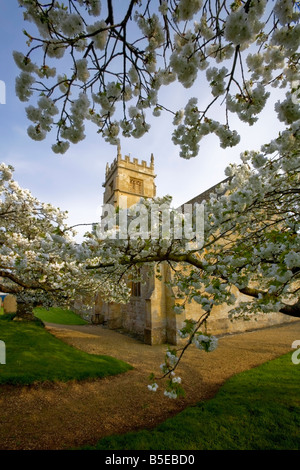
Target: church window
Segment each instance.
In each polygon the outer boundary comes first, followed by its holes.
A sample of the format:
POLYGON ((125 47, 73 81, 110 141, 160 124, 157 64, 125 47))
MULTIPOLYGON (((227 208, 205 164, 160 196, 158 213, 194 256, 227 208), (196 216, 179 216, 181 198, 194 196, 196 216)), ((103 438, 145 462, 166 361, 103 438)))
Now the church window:
POLYGON ((133 193, 141 195, 143 194, 143 181, 139 179, 134 178, 130 178, 130 188, 133 193))
POLYGON ((136 297, 141 297, 141 283, 138 279, 140 277, 141 273, 140 268, 138 267, 136 267, 136 274, 138 277, 137 280, 134 280, 134 278, 131 274, 129 277, 131 293, 131 296, 136 297))
POLYGON ((141 297, 141 282, 133 282, 132 280, 131 285, 131 295, 134 297, 141 297))

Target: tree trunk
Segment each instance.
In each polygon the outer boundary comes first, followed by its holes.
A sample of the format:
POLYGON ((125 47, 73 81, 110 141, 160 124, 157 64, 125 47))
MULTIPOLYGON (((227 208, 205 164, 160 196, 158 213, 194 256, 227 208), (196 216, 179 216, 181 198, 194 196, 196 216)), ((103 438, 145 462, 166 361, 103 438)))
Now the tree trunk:
POLYGON ((14 318, 15 321, 32 321, 35 319, 33 311, 33 305, 29 303, 24 303, 18 302, 17 307, 17 312, 15 317, 14 318))

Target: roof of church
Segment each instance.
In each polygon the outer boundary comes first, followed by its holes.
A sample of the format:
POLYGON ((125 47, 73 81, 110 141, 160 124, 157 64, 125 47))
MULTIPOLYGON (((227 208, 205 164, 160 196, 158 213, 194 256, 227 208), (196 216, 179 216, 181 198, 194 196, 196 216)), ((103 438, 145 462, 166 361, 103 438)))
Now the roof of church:
MULTIPOLYGON (((208 201, 210 197, 210 194, 214 192, 221 184, 225 183, 230 180, 230 177, 225 178, 225 179, 211 187, 205 191, 196 196, 190 200, 181 205, 182 208, 184 205, 185 204, 192 204, 196 203, 201 204, 204 200, 208 201)), ((218 193, 218 195, 223 195, 225 191, 221 193, 218 193)))

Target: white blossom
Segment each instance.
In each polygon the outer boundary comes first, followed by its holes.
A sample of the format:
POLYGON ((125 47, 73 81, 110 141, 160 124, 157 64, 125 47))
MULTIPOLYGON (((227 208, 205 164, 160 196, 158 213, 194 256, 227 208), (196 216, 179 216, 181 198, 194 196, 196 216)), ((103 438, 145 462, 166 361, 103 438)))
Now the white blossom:
POLYGON ((59 59, 63 57, 66 49, 64 45, 63 45, 58 41, 54 41, 52 42, 48 42, 44 43, 43 48, 45 52, 50 58, 54 58, 59 59))
POLYGON ((66 16, 60 23, 62 32, 67 36, 75 36, 81 33, 82 32, 84 27, 83 22, 80 16, 76 13, 71 13, 66 16))
POLYGON ((176 13, 177 13, 179 22, 180 21, 185 21, 191 19, 194 15, 194 14, 198 12, 202 6, 202 0, 180 0, 178 4, 176 13))
POLYGON ((177 398, 177 394, 175 390, 167 391, 166 389, 164 392, 164 395, 168 397, 168 398, 175 399, 177 398))
POLYGON ((87 26, 87 31, 94 42, 94 44, 96 48, 101 50, 105 49, 107 38, 108 31, 107 30, 107 25, 105 21, 101 20, 96 22, 93 25, 87 26))
POLYGON ((60 154, 64 154, 69 148, 70 145, 69 142, 65 141, 60 141, 55 144, 52 145, 52 149, 54 153, 60 154))
POLYGON ((286 99, 283 101, 278 101, 275 105, 275 110, 278 114, 278 119, 281 121, 285 122, 286 124, 290 124, 300 119, 300 108, 298 103, 294 103, 292 99, 291 93, 288 92, 286 95, 286 99))
POLYGON ((294 1, 292 0, 277 0, 275 5, 274 8, 274 12, 279 21, 281 25, 283 25, 294 22, 295 20, 296 22, 299 17, 299 13, 294 10, 294 1))
POLYGON ((159 10, 162 15, 166 15, 168 12, 168 2, 165 0, 163 0, 160 5, 159 8, 159 10))
POLYGON ((218 339, 214 336, 209 336, 201 334, 198 334, 194 336, 193 342, 198 349, 207 351, 208 352, 215 350, 218 344, 218 339))
POLYGON ((156 383, 152 383, 154 384, 148 385, 148 389, 151 391, 156 392, 158 388, 158 384, 156 383))
POLYGON ((178 377, 173 377, 172 379, 172 383, 176 383, 180 384, 182 380, 181 381, 181 377, 177 376, 178 377))
POLYGON ((32 126, 32 125, 28 127, 27 132, 30 138, 31 138, 36 141, 41 141, 45 139, 46 137, 46 131, 41 128, 42 127, 38 125, 36 126, 32 126))
POLYGON ((22 53, 17 51, 13 51, 13 57, 17 66, 23 71, 30 73, 34 72, 37 70, 37 66, 31 62, 30 58, 26 57, 22 53))
POLYGON ((76 63, 76 71, 78 80, 79 80, 85 83, 87 81, 90 76, 90 74, 88 68, 88 62, 86 58, 82 58, 84 59, 77 60, 76 63))
POLYGON ((22 101, 28 101, 33 92, 30 88, 33 84, 35 81, 34 77, 29 73, 27 72, 21 72, 21 73, 16 79, 15 90, 17 95, 21 102, 22 101))

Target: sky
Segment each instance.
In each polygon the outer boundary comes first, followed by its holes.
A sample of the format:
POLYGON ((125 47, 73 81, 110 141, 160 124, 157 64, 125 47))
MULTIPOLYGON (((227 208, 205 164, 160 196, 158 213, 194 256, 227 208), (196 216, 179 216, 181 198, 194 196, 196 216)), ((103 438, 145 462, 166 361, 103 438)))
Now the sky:
MULTIPOLYGON (((86 128, 86 140, 71 146, 65 155, 55 155, 51 149, 53 139, 47 139, 41 142, 32 141, 27 134, 28 121, 26 117, 25 108, 29 103, 21 103, 15 94, 15 79, 19 72, 12 56, 13 50, 27 53, 26 39, 22 31, 25 27, 29 31, 33 26, 24 22, 22 9, 18 7, 18 0, 0 0, 0 80, 4 81, 6 86, 6 103, 0 105, 0 143, 1 161, 12 165, 15 169, 14 177, 22 187, 29 189, 35 197, 69 212, 69 225, 95 222, 99 220, 104 189, 101 185, 104 181, 106 163, 111 164, 117 154, 117 148, 105 142, 96 132, 96 127, 89 123, 86 128)), ((150 162, 150 155, 154 153, 157 191, 158 196, 169 194, 173 197, 173 206, 177 207, 224 179, 224 171, 229 163, 238 163, 242 150, 258 150, 260 145, 277 136, 281 127, 276 118, 272 101, 263 112, 257 124, 251 127, 235 122, 242 138, 238 146, 224 150, 220 148, 218 138, 210 136, 204 140, 198 156, 187 161, 179 157, 180 148, 172 143, 172 118, 166 113, 160 117, 151 119, 152 126, 149 132, 141 139, 129 139, 121 138, 121 156, 129 155, 133 158, 150 162)), ((161 95, 164 102, 175 104, 177 110, 184 106, 188 92, 180 85, 162 88, 161 95)), ((199 79, 193 87, 193 91, 200 96, 208 92, 199 79)), ((82 228, 79 233, 84 233, 82 228)))

